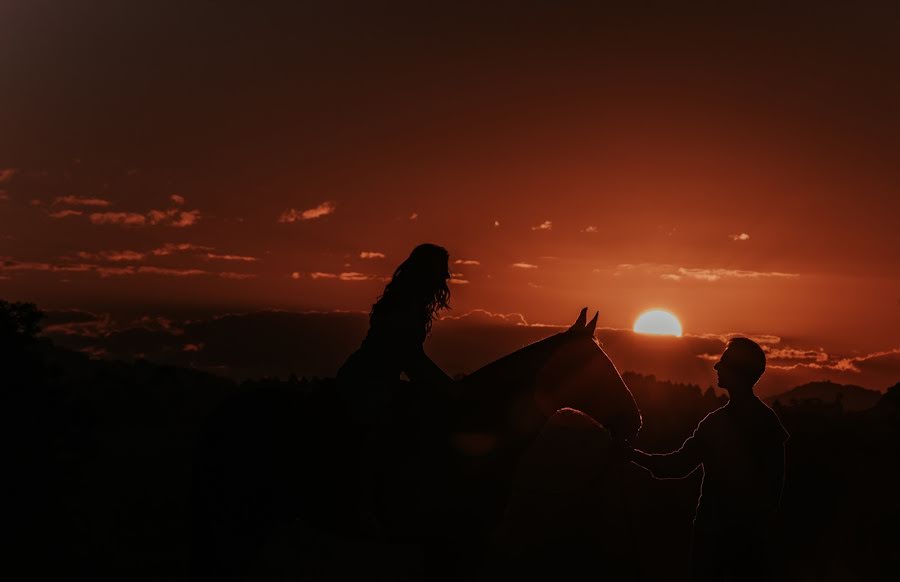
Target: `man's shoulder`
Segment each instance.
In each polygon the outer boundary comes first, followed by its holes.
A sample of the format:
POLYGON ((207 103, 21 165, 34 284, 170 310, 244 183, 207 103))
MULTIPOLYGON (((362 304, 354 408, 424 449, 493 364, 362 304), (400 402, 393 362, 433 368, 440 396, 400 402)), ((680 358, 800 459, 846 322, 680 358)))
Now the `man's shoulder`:
POLYGON ((782 424, 776 412, 757 397, 743 403, 739 417, 739 423, 758 437, 775 442, 782 443, 788 439, 789 435, 782 424))
POLYGON ((722 406, 708 413, 699 423, 695 432, 698 433, 714 430, 723 423, 727 422, 726 409, 727 405, 722 406))
POLYGON ((700 422, 700 424, 711 422, 718 422, 723 420, 726 418, 727 410, 727 404, 710 411, 700 422))
POLYGON ((789 437, 789 434, 784 427, 776 412, 761 400, 757 399, 758 403, 759 415, 764 418, 768 429, 771 434, 776 437, 782 442, 786 441, 789 437))

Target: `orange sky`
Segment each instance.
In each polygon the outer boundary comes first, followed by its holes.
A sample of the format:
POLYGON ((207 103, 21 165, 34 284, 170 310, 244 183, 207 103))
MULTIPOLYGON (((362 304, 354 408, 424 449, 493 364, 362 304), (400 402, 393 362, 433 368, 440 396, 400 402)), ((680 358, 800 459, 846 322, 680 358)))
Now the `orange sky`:
POLYGON ((454 310, 521 314, 530 322, 563 323, 584 304, 601 311, 601 325, 624 328, 643 310, 659 306, 678 314, 688 334, 735 332, 778 335, 795 346, 857 355, 900 348, 900 266, 896 222, 900 209, 900 46, 894 30, 898 8, 819 7, 814 10, 657 7, 634 12, 572 5, 566 9, 456 7, 450 12, 417 6, 277 8, 195 7, 155 2, 91 6, 12 1, 0 8, 0 155, 0 296, 52 306, 147 311, 206 304, 225 308, 368 309, 394 267, 418 242, 431 241, 448 247, 461 283, 454 286, 454 310))

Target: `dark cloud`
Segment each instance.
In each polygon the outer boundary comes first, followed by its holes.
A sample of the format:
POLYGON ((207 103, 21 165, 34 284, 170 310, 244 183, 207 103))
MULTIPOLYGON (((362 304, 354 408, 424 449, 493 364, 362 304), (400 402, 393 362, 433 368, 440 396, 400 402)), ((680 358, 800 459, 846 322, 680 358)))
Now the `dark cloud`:
MULTIPOLYGON (((54 322, 46 332, 63 345, 82 350, 90 348, 109 357, 130 359, 139 355, 158 362, 200 368, 236 378, 297 375, 332 377, 347 356, 359 346, 369 325, 366 313, 264 311, 243 314, 232 314, 184 322, 145 317, 124 326, 113 325, 107 316, 78 312, 54 312, 54 322)), ((425 349, 450 374, 469 373, 494 360, 567 328, 528 323, 521 314, 504 314, 478 310, 462 314, 445 316, 436 321, 425 349)), ((596 336, 621 372, 633 371, 663 379, 696 384, 704 388, 715 385, 714 362, 725 348, 727 337, 671 337, 636 334, 629 330, 598 328, 596 336)), ((825 380, 883 390, 900 379, 900 349, 853 359, 858 372, 815 364, 789 369, 770 367, 758 386, 760 396, 770 396, 807 382, 825 380)), ((767 348, 784 360, 788 355, 801 362, 818 359, 818 352, 784 346, 767 348)))

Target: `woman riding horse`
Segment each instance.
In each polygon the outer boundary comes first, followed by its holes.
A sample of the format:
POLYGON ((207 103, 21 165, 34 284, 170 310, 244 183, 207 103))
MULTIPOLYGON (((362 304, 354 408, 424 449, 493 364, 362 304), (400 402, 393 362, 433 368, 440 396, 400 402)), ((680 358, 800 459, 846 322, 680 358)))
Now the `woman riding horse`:
POLYGON ((448 308, 450 293, 447 282, 450 277, 448 252, 442 247, 431 244, 422 244, 415 248, 407 259, 396 269, 391 280, 371 310, 369 331, 360 348, 349 357, 337 373, 339 386, 362 420, 372 424, 384 411, 381 407, 388 402, 397 389, 401 374, 405 374, 413 384, 428 385, 447 392, 453 380, 424 353, 423 344, 432 327, 432 322, 439 310, 448 308))
POLYGON ((442 531, 447 507, 445 493, 438 493, 447 484, 449 419, 454 381, 425 354, 423 346, 437 312, 448 307, 449 254, 443 247, 423 243, 396 269, 391 280, 371 310, 369 331, 360 348, 347 359, 337 374, 338 391, 355 421, 369 431, 363 443, 360 491, 363 524, 377 537, 389 540, 424 540, 432 532, 442 531), (410 381, 400 379, 404 374, 410 381))

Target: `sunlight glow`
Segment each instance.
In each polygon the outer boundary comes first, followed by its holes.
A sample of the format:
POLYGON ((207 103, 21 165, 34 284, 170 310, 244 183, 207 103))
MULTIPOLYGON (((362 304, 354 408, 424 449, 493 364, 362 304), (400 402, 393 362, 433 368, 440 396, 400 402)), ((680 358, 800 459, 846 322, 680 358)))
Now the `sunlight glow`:
POLYGON ((640 315, 634 323, 633 331, 639 333, 661 335, 666 335, 680 337, 682 336, 682 326, 678 319, 672 314, 663 310, 650 310, 640 315))

